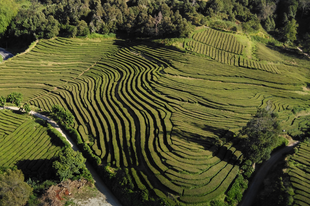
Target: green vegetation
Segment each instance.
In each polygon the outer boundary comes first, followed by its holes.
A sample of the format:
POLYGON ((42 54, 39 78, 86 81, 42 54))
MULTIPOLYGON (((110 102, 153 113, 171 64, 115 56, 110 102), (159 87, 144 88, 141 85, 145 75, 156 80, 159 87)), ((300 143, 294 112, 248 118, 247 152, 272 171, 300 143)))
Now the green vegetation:
POLYGON ((275 205, 299 205, 303 206, 305 205, 309 205, 309 197, 310 193, 309 188, 310 181, 309 180, 309 167, 310 165, 308 159, 309 153, 310 151, 309 142, 310 141, 306 140, 299 144, 295 150, 294 154, 288 156, 287 161, 286 168, 282 171, 286 171, 280 178, 278 185, 275 189, 275 192, 282 193, 282 201, 278 198, 278 204, 272 204, 275 205))
POLYGON ((156 0, 152 1, 122 0, 115 1, 107 0, 73 1, 43 0, 36 1, 20 0, 5 1, 0 5, 2 9, 0 13, 2 30, 0 33, 3 39, 8 40, 2 43, 2 47, 12 44, 30 42, 39 38, 51 38, 57 36, 70 37, 94 35, 98 34, 107 35, 110 33, 115 33, 120 36, 129 37, 149 37, 153 38, 164 37, 186 37, 194 30, 194 26, 207 26, 221 30, 237 32, 246 32, 253 36, 268 36, 267 32, 279 40, 288 43, 295 43, 304 45, 307 51, 309 47, 309 28, 306 21, 309 17, 309 3, 305 0, 285 0, 281 1, 269 0, 265 1, 249 0, 232 0, 188 1, 156 0))
POLYGON ((27 178, 34 173, 40 173, 42 177, 50 176, 49 169, 50 162, 57 154, 60 150, 60 146, 53 144, 54 140, 48 134, 47 128, 35 122, 28 116, 18 114, 5 110, 0 111, 1 120, 0 135, 1 147, 0 153, 1 157, 0 162, 0 166, 5 167, 12 167, 16 164, 23 172, 27 178))
POLYGON ((309 201, 308 199, 310 194, 309 187, 310 182, 309 179, 310 174, 309 173, 309 167, 310 165, 308 159, 307 159, 310 151, 309 142, 305 141, 298 146, 298 149, 296 153, 290 157, 289 162, 289 168, 288 172, 289 180, 294 190, 293 199, 294 197, 294 204, 297 205, 309 205, 309 201))
POLYGON ((0 106, 3 107, 5 106, 6 101, 6 97, 2 96, 0 96, 0 106))
POLYGON ((10 205, 15 206, 24 205, 28 200, 32 192, 32 188, 25 182, 24 181, 24 176, 21 170, 14 170, 8 169, 3 172, 0 170, 0 201, 0 205, 10 205))
POLYGON ((54 115, 58 118, 58 122, 59 121, 63 124, 67 125, 68 126, 72 126, 72 125, 74 122, 74 117, 70 111, 67 111, 63 108, 58 105, 54 105, 52 108, 52 111, 54 115))
POLYGON ((29 113, 31 110, 30 105, 27 103, 26 102, 23 106, 23 110, 27 113, 29 113))
POLYGON ((20 107, 21 103, 23 99, 22 95, 21 93, 13 92, 9 94, 6 99, 9 103, 14 104, 18 107, 20 107))
MULTIPOLYGON (((27 184, 33 188, 33 194, 31 194, 28 204, 35 206, 38 202, 37 198, 45 192, 52 184, 56 184, 60 180, 68 178, 78 179, 81 178, 87 179, 91 183, 94 181, 85 166, 85 159, 80 153, 78 154, 72 150, 71 146, 65 138, 55 129, 45 121, 38 119, 33 120, 33 117, 8 110, 0 110, 0 183, 1 189, 4 187, 1 174, 2 168, 19 168, 26 176, 27 184), (53 162, 55 162, 55 172, 53 172, 53 162), (68 162, 72 163, 71 168, 66 168, 69 166, 68 162), (56 174, 63 175, 56 179, 56 174), (62 162, 65 158, 65 164, 62 162), (77 167, 73 167, 76 163, 77 167)), ((21 191, 25 186, 21 186, 16 189, 11 190, 12 194, 6 190, 0 190, 1 200, 1 205, 13 205, 20 205, 27 201, 30 194, 21 191), (16 193, 19 193, 15 199, 11 196, 16 193), (15 204, 16 201, 21 201, 19 197, 23 198, 21 202, 15 204)), ((8 181, 12 181, 10 177, 7 177, 8 181)), ((20 184, 19 180, 14 183, 20 184)), ((21 172, 20 177, 24 177, 21 172)), ((23 108, 25 109, 26 102, 23 108)))
MULTIPOLYGON (((72 134, 80 146, 87 153, 87 157, 98 157, 109 169, 110 175, 105 175, 102 168, 103 176, 110 180, 112 185, 125 185, 130 189, 122 192, 122 201, 132 205, 135 198, 129 194, 138 194, 137 191, 143 191, 144 198, 139 195, 141 204, 152 204, 153 197, 159 197, 171 204, 202 204, 224 194, 238 173, 240 163, 243 157, 240 151, 235 148, 239 140, 233 137, 249 120, 259 106, 265 108, 270 101, 270 110, 279 113, 279 120, 287 124, 292 123, 293 119, 286 119, 288 112, 299 105, 306 108, 308 97, 299 93, 307 80, 303 73, 306 68, 289 66, 281 67, 281 73, 275 73, 232 66, 151 43, 115 41, 119 49, 109 40, 87 40, 58 38, 53 40, 40 41, 32 51, 6 63, 9 67, 18 69, 17 65, 26 63, 25 59, 32 59, 34 55, 52 70, 57 69, 66 72, 66 68, 57 66, 65 64, 78 65, 80 56, 71 54, 71 46, 78 55, 78 45, 82 43, 84 51, 93 47, 92 42, 103 46, 101 55, 88 53, 95 56, 93 62, 81 70, 81 75, 73 73, 71 77, 64 81, 54 81, 53 87, 46 87, 45 91, 27 98, 31 104, 48 111, 53 111, 53 105, 59 105, 72 113, 75 118, 72 128, 72 134), (59 57, 60 51, 51 48, 57 47, 64 50, 64 59, 59 57), (168 193, 174 196, 173 200, 167 197, 168 193), (293 73, 291 72, 293 68, 299 68, 293 73)), ((111 190, 119 191, 121 186, 116 186, 111 190)), ((249 177, 252 171, 248 171, 244 176, 249 177)), ((44 78, 41 82, 52 80, 44 78)))
MULTIPOLYGON (((19 7, 16 1, 14 0, 2 0, 0 3, 0 9, 1 7, 0 14, 0 38, 4 33, 11 22, 11 21, 16 15, 18 11, 18 7, 19 7)), ((1 59, 0 62, 2 62, 1 59)))
POLYGON ((249 40, 243 41, 243 44, 240 43, 234 35, 217 31, 212 29, 207 29, 202 31, 198 32, 193 35, 193 41, 188 41, 184 42, 186 49, 194 52, 208 56, 217 61, 226 64, 248 68, 252 69, 256 69, 266 71, 273 73, 280 73, 280 71, 275 64, 273 66, 269 61, 267 65, 265 62, 251 60, 246 57, 241 56, 241 54, 245 53, 245 56, 248 56, 245 51, 247 47, 252 44, 248 44, 249 40), (246 46, 242 45, 245 44, 246 46))
POLYGON ((242 198, 243 191, 247 189, 247 180, 244 179, 242 175, 239 175, 235 180, 230 189, 227 193, 227 202, 231 205, 235 205, 237 203, 241 202, 242 198))
POLYGON ((283 59, 281 58, 282 54, 281 56, 280 52, 274 50, 268 47, 261 43, 257 43, 256 46, 257 46, 257 50, 256 54, 258 59, 262 61, 277 62, 283 62, 283 59))
POLYGON ((193 39, 197 41, 211 46, 217 49, 223 50, 231 53, 240 54, 243 52, 243 48, 244 46, 238 42, 236 38, 231 34, 225 33, 211 29, 207 29, 202 32, 198 32, 193 35, 193 39))
POLYGON ((270 110, 272 106, 267 104, 267 108, 259 108, 253 119, 250 120, 245 127, 242 128, 241 135, 247 135, 247 137, 244 141, 243 145, 246 157, 255 163, 265 160, 269 159, 272 149, 278 144, 280 131, 281 131, 279 123, 277 119, 278 115, 270 110))
MULTIPOLYGON (((17 88, 22 92, 27 103, 53 116, 68 132, 76 141, 84 156, 94 164, 111 189, 120 199, 124 205, 194 205, 221 204, 225 201, 232 205, 239 201, 248 181, 243 178, 249 178, 253 171, 252 163, 267 159, 272 149, 286 142, 283 138, 278 138, 279 130, 278 123, 290 134, 297 134, 308 119, 306 111, 309 106, 309 94, 307 90, 309 65, 307 60, 295 56, 291 57, 287 52, 283 54, 273 53, 275 47, 256 46, 255 42, 245 35, 223 32, 208 28, 197 30, 192 37, 174 40, 176 44, 183 43, 185 49, 181 50, 149 41, 122 40, 87 32, 87 22, 76 18, 74 13, 68 24, 61 23, 62 32, 71 31, 88 37, 67 39, 61 37, 38 41, 29 52, 19 55, 0 65, 0 95, 8 95, 17 88), (248 137, 238 138, 241 127, 248 137), (275 56, 268 57, 263 55, 265 49, 275 56), (247 143, 246 150, 241 147, 243 141, 247 143), (254 126, 261 121, 263 128, 254 126), (266 149, 258 150, 263 145, 266 149)), ((166 17, 173 15, 183 15, 185 11, 171 12, 175 7, 168 7, 163 3, 150 12, 156 15, 157 26, 154 35, 171 34, 168 28, 173 28, 166 17)), ((210 1, 205 6, 216 5, 206 12, 224 16, 226 9, 219 1, 210 1)), ((140 23, 138 29, 128 29, 128 35, 147 36, 151 25, 140 23)), ((48 125, 48 136, 57 140, 52 143, 68 148, 68 144, 48 125)), ((59 180, 70 178, 69 168, 58 160, 59 180)), ((258 18, 250 15, 243 27, 249 30, 256 30, 258 18)), ((102 29, 108 28, 110 33, 122 26, 111 20, 110 25, 97 28, 102 29)), ((202 15, 191 16, 192 11, 187 11, 188 17, 199 22, 203 20, 202 15)), ((153 17, 140 12, 140 20, 153 17)), ((116 14, 120 14, 117 6, 112 6, 116 14)), ((83 159, 78 157, 78 165, 82 165, 83 159)), ((105 9, 111 8, 111 4, 106 3, 105 9)), ((71 153, 69 164, 74 163, 71 153)), ((77 168, 76 176, 83 172, 77 168)), ((47 12, 42 8, 35 12, 47 12)), ((8 146, 4 151, 12 151, 8 146)), ((63 154, 59 159, 66 160, 63 154)), ((136 14, 132 12, 132 21, 136 14)), ((14 135, 19 136, 14 128, 14 135)), ((31 128, 30 123, 24 127, 31 128)), ((156 42, 167 42, 160 39, 156 42)), ((170 21, 176 22, 177 18, 170 21)), ((3 148, 10 144, 6 143, 3 148)))
POLYGON ((59 153, 57 158, 56 159, 53 163, 53 167, 56 172, 57 177, 62 181, 66 180, 67 179, 71 179, 75 178, 78 179, 79 177, 83 177, 90 180, 92 179, 91 175, 87 169, 85 164, 86 160, 83 156, 82 153, 73 151, 70 147, 63 150, 63 151, 59 153))

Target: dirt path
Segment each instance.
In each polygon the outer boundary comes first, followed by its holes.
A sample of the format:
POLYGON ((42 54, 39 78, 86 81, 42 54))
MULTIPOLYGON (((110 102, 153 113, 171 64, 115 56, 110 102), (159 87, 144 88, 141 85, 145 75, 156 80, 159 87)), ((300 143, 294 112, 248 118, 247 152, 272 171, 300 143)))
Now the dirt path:
MULTIPOLYGON (((109 206, 121 206, 120 202, 118 201, 106 186, 102 180, 101 178, 93 167, 89 162, 86 162, 86 166, 92 175, 92 176, 95 181, 95 185, 100 192, 105 196, 105 202, 99 202, 101 203, 96 205, 109 206)), ((70 144, 73 149, 73 150, 78 151, 78 147, 75 143, 66 132, 61 129, 57 123, 48 117, 39 113, 32 111, 31 110, 30 114, 37 117, 47 121, 50 124, 62 134, 67 140, 70 144)), ((5 109, 15 110, 19 110, 19 108, 18 107, 14 107, 8 106, 9 107, 5 107, 5 109)), ((92 201, 91 199, 89 204, 83 204, 84 206, 86 205, 93 206, 93 199, 92 201)), ((0 109, 4 109, 1 106, 0 109)))
POLYGON ((296 48, 306 56, 309 58, 310 58, 309 54, 303 52, 303 50, 298 47, 296 48))
POLYGON ((241 206, 250 206, 253 202, 256 196, 260 186, 264 180, 265 177, 272 166, 285 154, 292 150, 299 142, 300 141, 297 141, 280 150, 275 153, 264 163, 256 174, 243 198, 242 202, 238 205, 241 206))

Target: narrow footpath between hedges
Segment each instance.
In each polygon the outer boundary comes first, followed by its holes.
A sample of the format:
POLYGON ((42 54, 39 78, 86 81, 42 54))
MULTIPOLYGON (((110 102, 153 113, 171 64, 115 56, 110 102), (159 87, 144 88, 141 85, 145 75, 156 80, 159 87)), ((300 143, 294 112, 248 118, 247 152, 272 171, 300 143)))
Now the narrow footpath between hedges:
POLYGON ((268 172, 275 163, 285 154, 291 151, 299 142, 300 141, 297 141, 281 149, 272 155, 271 156, 267 161, 263 163, 259 170, 254 177, 254 178, 251 182, 249 187, 244 196, 242 202, 237 206, 251 206, 263 181, 268 172))
MULTIPOLYGON (((87 161, 86 162, 86 166, 92 175, 92 176, 95 181, 95 185, 98 190, 104 195, 106 199, 106 203, 103 203, 99 205, 102 206, 121 206, 120 202, 119 202, 107 187, 91 164, 87 161)), ((64 136, 70 144, 74 151, 78 151, 78 148, 74 141, 72 140, 66 132, 61 129, 57 123, 48 117, 39 113, 32 111, 31 110, 29 114, 30 114, 37 117, 47 121, 50 124, 64 136)), ((4 109, 16 110, 20 109, 17 107, 6 106, 4 109)), ((0 107, 1 110, 4 107, 0 107)))

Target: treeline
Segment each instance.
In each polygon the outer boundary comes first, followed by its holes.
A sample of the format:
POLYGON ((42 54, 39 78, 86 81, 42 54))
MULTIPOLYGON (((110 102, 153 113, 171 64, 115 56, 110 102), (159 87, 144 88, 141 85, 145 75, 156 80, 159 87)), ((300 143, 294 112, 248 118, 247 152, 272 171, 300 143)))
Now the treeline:
POLYGON ((240 3, 250 9, 251 13, 255 14, 260 20, 261 24, 267 32, 271 34, 277 39, 284 42, 293 42, 297 39, 297 43, 304 44, 309 50, 310 44, 310 25, 308 22, 310 18, 310 0, 238 0, 240 3))
POLYGON ((68 37, 83 36, 94 32, 102 34, 115 33, 126 35, 126 37, 185 37, 194 29, 193 25, 208 25, 213 22, 214 26, 237 29, 236 19, 240 19, 244 24, 244 29, 259 29, 259 20, 256 15, 252 14, 250 10, 235 0, 213 0, 207 1, 186 0, 182 1, 172 0, 81 0, 33 0, 29 6, 21 6, 18 13, 11 21, 5 33, 3 33, 3 38, 17 38, 28 41, 38 38, 50 38, 56 36, 63 36, 68 37))
POLYGON ((248 32, 254 32, 259 30, 262 24, 264 29, 274 35, 278 40, 286 42, 291 42, 295 41, 297 32, 299 33, 298 38, 300 43, 310 43, 310 26, 306 23, 310 16, 310 1, 306 0, 211 0, 207 1, 191 0, 83 0, 30 0, 1 0, 0 4, 1 8, 6 8, 0 10, 0 36, 2 36, 2 43, 11 39, 18 39, 28 42, 40 38, 51 38, 55 36, 73 37, 78 36, 84 36, 94 32, 102 34, 115 33, 127 37, 185 37, 197 26, 205 25, 222 29, 233 30, 242 30, 248 32))

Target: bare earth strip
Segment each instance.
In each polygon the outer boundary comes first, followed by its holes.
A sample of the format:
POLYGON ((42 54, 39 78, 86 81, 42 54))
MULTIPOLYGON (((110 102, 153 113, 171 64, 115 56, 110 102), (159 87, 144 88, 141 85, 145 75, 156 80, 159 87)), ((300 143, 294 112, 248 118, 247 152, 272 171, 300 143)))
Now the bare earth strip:
POLYGON ((251 206, 252 203, 256 196, 260 186, 264 180, 265 177, 272 166, 285 154, 291 151, 299 142, 300 141, 297 141, 293 143, 282 149, 278 151, 274 154, 264 163, 256 174, 247 191, 245 194, 243 199, 239 206, 251 206))
MULTIPOLYGON (((95 185, 100 192, 105 196, 105 200, 99 204, 96 205, 105 206, 122 206, 119 202, 110 191, 106 186, 96 171, 89 162, 86 162, 86 166, 92 175, 92 176, 95 181, 95 185)), ((78 151, 78 148, 74 141, 72 140, 66 132, 61 129, 57 123, 48 117, 39 113, 30 110, 30 114, 37 117, 47 121, 50 124, 64 136, 70 144, 73 149, 73 150, 78 151)), ((82 205, 87 206, 87 205, 92 206, 95 200, 96 203, 96 197, 89 200, 89 203, 82 203, 82 205)), ((19 110, 19 108, 18 107, 14 107, 8 106, 10 107, 3 107, 6 109, 15 110, 19 110)), ((1 106, 0 109, 4 109, 1 106)))

